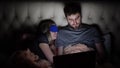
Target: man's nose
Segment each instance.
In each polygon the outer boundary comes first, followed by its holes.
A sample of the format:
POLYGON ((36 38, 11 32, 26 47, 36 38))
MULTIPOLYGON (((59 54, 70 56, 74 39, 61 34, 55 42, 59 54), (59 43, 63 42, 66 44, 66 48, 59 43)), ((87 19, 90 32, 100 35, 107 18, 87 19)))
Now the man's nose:
POLYGON ((77 21, 75 20, 72 21, 74 22, 72 23, 77 24, 77 21))

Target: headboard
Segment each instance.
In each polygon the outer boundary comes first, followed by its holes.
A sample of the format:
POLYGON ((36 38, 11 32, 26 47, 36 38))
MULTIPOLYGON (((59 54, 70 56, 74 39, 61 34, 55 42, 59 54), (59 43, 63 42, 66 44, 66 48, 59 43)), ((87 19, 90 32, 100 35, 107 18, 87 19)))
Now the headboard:
MULTIPOLYGON (((55 21, 58 26, 63 26, 67 25, 67 21, 66 20, 63 12, 64 2, 54 1, 35 1, 27 1, 23 2, 0 2, 0 38, 3 38, 3 36, 9 36, 11 32, 12 29, 20 29, 22 25, 30 26, 30 27, 38 25, 39 21, 43 19, 51 19, 55 21)), ((89 1, 83 2, 85 1, 81 2, 82 12, 82 21, 83 23, 92 24, 97 24, 100 28, 102 30, 103 34, 109 33, 109 32, 113 34, 114 38, 113 42, 114 41, 115 42, 114 47, 113 45, 115 51, 119 50, 120 46, 119 47, 120 43, 119 41, 120 39, 119 33, 120 34, 120 15, 120 4, 116 2, 110 3, 112 2, 106 3, 108 2, 93 2, 89 1)))

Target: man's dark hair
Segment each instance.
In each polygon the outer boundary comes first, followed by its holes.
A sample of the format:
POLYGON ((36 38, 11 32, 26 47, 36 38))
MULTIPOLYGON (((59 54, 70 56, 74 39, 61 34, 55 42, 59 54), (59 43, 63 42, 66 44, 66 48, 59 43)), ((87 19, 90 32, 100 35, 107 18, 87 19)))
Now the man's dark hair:
POLYGON ((76 3, 74 2, 72 3, 66 3, 64 9, 65 16, 73 14, 80 13, 81 16, 81 8, 80 3, 76 3))

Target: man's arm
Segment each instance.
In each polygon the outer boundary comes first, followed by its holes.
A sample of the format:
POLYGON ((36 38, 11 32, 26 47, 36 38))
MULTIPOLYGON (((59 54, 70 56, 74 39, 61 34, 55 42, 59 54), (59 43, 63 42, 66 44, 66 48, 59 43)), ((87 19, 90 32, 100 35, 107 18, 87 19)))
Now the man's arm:
POLYGON ((96 43, 95 46, 96 44, 96 49, 98 54, 97 55, 98 62, 100 62, 104 60, 105 56, 105 52, 104 48, 101 43, 96 43))

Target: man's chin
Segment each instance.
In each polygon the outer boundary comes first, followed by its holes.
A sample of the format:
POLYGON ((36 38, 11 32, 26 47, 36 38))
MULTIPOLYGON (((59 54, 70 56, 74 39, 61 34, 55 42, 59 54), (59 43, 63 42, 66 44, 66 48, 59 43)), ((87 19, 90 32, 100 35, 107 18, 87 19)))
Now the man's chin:
POLYGON ((79 26, 76 26, 72 28, 76 29, 79 28, 77 27, 79 26))

